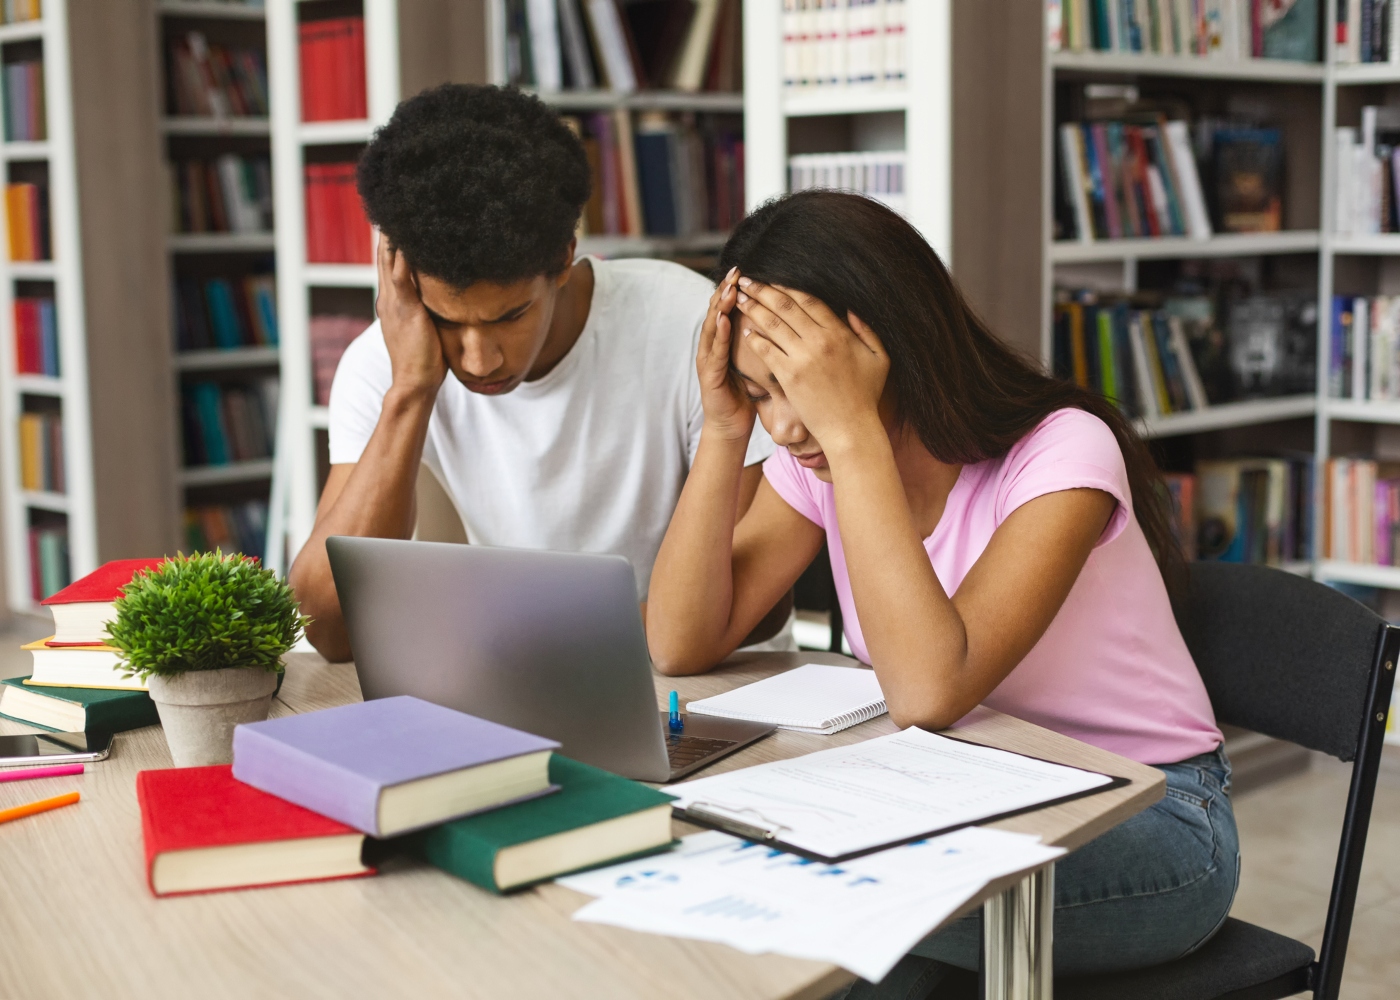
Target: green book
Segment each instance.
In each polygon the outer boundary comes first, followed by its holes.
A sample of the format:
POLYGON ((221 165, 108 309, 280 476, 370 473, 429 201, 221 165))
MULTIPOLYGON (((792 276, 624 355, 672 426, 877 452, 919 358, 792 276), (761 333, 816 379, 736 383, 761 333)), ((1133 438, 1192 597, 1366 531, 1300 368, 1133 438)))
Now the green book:
POLYGON ((409 850, 441 869, 499 894, 569 873, 659 851, 672 845, 670 796, 639 783, 554 754, 549 766, 550 781, 562 787, 556 793, 450 822, 406 836, 402 841, 409 850))
POLYGON ((23 723, 52 731, 71 732, 94 730, 121 732, 159 723, 156 706, 145 691, 110 689, 24 685, 24 677, 0 679, 0 715, 23 723))

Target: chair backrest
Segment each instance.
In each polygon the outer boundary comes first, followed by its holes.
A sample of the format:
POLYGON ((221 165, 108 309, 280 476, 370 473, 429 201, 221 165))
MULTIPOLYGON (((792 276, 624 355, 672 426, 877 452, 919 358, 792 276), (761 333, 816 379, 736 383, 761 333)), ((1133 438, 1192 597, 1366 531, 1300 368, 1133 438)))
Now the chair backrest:
POLYGON ((1323 939, 1311 977, 1315 1000, 1338 998, 1369 824, 1400 645, 1400 628, 1389 626, 1373 612, 1332 588, 1281 570, 1261 566, 1200 562, 1191 564, 1187 591, 1175 606, 1179 626, 1204 681, 1218 720, 1299 744, 1354 763, 1323 939))
POLYGON ((1219 721, 1296 743, 1347 761, 1355 759, 1382 619, 1363 605, 1332 588, 1286 571, 1256 565, 1198 562, 1190 565, 1189 588, 1176 605, 1178 624, 1205 683, 1219 721))

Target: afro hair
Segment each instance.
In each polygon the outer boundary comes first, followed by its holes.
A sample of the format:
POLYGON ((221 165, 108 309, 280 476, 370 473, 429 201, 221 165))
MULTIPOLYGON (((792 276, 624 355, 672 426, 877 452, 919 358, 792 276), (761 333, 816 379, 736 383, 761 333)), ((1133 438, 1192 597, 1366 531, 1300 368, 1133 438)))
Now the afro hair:
POLYGON ((580 213, 590 194, 590 171, 583 146, 571 129, 544 102, 517 90, 488 86, 447 84, 423 92, 401 103, 387 124, 377 131, 358 163, 358 188, 368 215, 415 270, 463 289, 480 280, 504 283, 560 272, 568 264, 567 253, 580 213))

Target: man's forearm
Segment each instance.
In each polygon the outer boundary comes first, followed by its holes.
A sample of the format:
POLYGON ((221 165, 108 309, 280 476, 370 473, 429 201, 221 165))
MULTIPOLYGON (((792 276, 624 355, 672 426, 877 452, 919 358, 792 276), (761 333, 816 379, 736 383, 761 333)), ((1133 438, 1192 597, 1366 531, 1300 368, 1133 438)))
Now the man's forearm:
POLYGON ((334 473, 323 494, 313 533, 297 557, 289 578, 305 612, 315 620, 307 630, 308 640, 329 659, 344 660, 351 654, 325 547, 325 539, 332 535, 395 538, 410 538, 415 517, 415 485, 435 393, 404 393, 391 388, 384 398, 379 421, 366 449, 342 482, 334 473))

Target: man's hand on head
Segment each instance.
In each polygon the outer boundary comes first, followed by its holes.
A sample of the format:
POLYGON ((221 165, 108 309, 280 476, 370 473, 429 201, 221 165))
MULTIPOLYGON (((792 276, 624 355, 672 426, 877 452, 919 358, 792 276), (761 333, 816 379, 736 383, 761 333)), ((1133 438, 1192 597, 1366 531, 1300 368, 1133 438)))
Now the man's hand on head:
POLYGON ((448 368, 436 327, 423 304, 412 272, 404 256, 381 233, 377 256, 379 287, 376 309, 391 362, 394 388, 402 392, 435 398, 446 376, 448 368))

